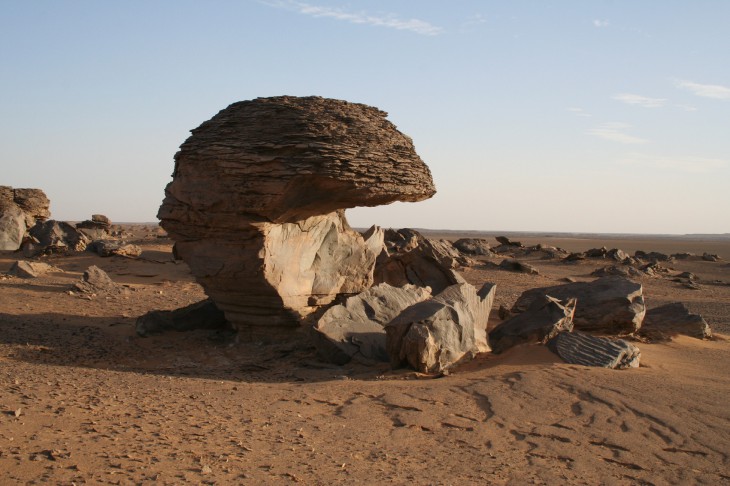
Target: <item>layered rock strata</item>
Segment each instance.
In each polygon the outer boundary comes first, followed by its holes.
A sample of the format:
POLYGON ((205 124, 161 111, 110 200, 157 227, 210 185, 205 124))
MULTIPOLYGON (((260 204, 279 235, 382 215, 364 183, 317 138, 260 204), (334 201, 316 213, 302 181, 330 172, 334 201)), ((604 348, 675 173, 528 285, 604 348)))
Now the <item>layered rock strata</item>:
POLYGON ((374 261, 383 248, 383 232, 375 227, 364 236, 349 228, 342 209, 358 206, 374 206, 399 201, 419 201, 431 197, 435 192, 430 172, 415 152, 412 141, 386 119, 386 113, 370 106, 316 97, 301 98, 284 96, 234 103, 194 130, 175 157, 173 180, 167 187, 158 215, 162 226, 176 242, 176 250, 229 321, 238 327, 242 339, 270 340, 297 327, 301 318, 332 302, 338 294, 357 294, 372 286, 374 261))
POLYGON ((0 186, 0 250, 9 250, 14 251, 19 249, 28 230, 34 226, 37 221, 43 221, 50 217, 49 205, 50 201, 41 189, 14 188, 7 186, 0 186))

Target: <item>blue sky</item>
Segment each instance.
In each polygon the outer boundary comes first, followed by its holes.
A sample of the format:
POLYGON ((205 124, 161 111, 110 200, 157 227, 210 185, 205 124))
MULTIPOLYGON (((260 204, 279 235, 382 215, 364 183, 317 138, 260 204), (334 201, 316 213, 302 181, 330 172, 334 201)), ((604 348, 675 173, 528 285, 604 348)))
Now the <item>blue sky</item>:
POLYGON ((153 221, 173 168, 173 155, 191 130, 234 101, 279 95, 315 95, 371 104, 386 111, 399 129, 413 138, 417 151, 432 170, 438 193, 429 201, 347 211, 352 226, 416 227, 453 229, 646 233, 726 233, 730 225, 730 1, 405 1, 245 0, 231 1, 22 1, 0 0, 0 156, 3 185, 43 188, 51 199, 54 219, 80 220, 101 212, 116 221, 153 221))

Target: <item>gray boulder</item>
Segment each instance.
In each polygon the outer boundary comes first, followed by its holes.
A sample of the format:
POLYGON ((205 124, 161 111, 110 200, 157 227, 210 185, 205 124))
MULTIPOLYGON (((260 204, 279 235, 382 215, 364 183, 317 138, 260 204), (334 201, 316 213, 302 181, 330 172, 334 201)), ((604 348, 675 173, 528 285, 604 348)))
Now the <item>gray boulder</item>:
POLYGON ((489 341, 493 352, 501 353, 514 346, 519 344, 539 342, 544 343, 559 333, 565 331, 571 331, 573 327, 573 318, 576 308, 576 301, 573 297, 564 302, 550 296, 543 295, 531 303, 530 307, 523 312, 502 322, 489 333, 489 341))
POLYGON ((675 302, 648 310, 642 325, 640 332, 643 336, 658 340, 668 340, 672 335, 682 334, 701 339, 707 339, 712 338, 712 332, 709 325, 701 315, 691 313, 683 303, 675 302))
POLYGON ((640 328, 646 312, 642 285, 620 276, 605 276, 590 282, 578 282, 548 287, 532 289, 525 292, 518 298, 511 311, 518 313, 526 311, 537 300, 549 295, 562 301, 573 298, 578 300, 574 316, 574 327, 579 330, 598 331, 613 333, 634 333, 640 328))
POLYGON ((617 340, 593 336, 581 333, 562 332, 547 342, 548 347, 567 363, 616 369, 634 368, 639 367, 640 357, 640 351, 638 347, 621 339, 617 340))
POLYGON ((139 317, 136 322, 136 331, 138 335, 145 336, 170 331, 188 331, 196 329, 223 330, 231 328, 225 316, 209 298, 205 300, 179 309, 168 311, 151 311, 139 317))
POLYGON ((459 362, 471 358, 478 353, 489 351, 486 333, 487 325, 496 290, 496 285, 487 283, 478 291, 470 284, 465 283, 450 286, 431 299, 416 304, 408 308, 386 326, 388 354, 393 367, 408 365, 422 373, 436 373, 441 372, 459 362))
POLYGON ((342 365, 357 357, 365 360, 388 361, 385 326, 405 309, 431 297, 430 289, 411 285, 400 287, 394 287, 388 284, 382 283, 372 287, 364 292, 350 297, 342 304, 329 308, 312 328, 310 335, 320 356, 327 361, 342 365))

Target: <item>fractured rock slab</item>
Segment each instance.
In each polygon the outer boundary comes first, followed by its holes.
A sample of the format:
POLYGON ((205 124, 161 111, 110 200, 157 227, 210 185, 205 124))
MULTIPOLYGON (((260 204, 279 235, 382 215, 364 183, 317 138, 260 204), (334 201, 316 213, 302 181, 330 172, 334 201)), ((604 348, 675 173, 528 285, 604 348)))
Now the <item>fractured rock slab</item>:
POLYGON ((712 338, 712 332, 709 325, 701 315, 691 313, 683 303, 675 302, 648 310, 642 325, 641 334, 650 338, 663 340, 673 335, 682 334, 701 339, 707 339, 712 338))
POLYGON ((438 373, 481 352, 486 352, 490 350, 486 334, 487 323, 494 300, 497 285, 487 283, 479 291, 467 282, 450 286, 433 298, 413 305, 405 310, 386 326, 388 354, 393 368, 408 365, 422 373, 438 373))
POLYGON ((639 367, 641 354, 638 347, 621 339, 611 339, 580 333, 562 332, 546 343, 548 347, 566 362, 572 364, 618 369, 635 368, 639 367))
POLYGON ((379 255, 374 271, 374 282, 379 283, 386 283, 396 286, 401 286, 410 284, 422 287, 430 287, 433 293, 437 294, 452 285, 466 282, 456 269, 466 263, 459 253, 451 245, 439 240, 430 240, 414 230, 406 228, 397 231, 387 230, 386 251, 379 255))
POLYGON ((549 295, 562 301, 573 298, 577 299, 577 304, 574 316, 574 327, 579 330, 600 331, 615 333, 634 333, 640 328, 646 312, 642 285, 620 276, 605 276, 590 282, 578 282, 542 288, 531 289, 523 293, 517 300, 512 308, 512 312, 524 312, 537 300, 549 295))
POLYGON ((364 237, 350 228, 342 212, 345 208, 386 204, 396 201, 421 201, 435 194, 431 173, 415 152, 411 139, 399 132, 382 111, 369 106, 324 98, 282 96, 234 103, 194 130, 176 155, 173 181, 168 185, 158 215, 165 230, 176 243, 177 252, 190 267, 197 280, 238 331, 242 339, 273 340, 289 335, 305 316, 332 302, 337 295, 361 293, 372 285, 375 259, 382 250, 383 235, 381 230, 364 237))
POLYGON ((501 353, 514 346, 519 344, 539 342, 544 343, 561 332, 573 330, 573 319, 576 309, 576 299, 572 298, 564 302, 547 295, 543 295, 531 303, 530 307, 523 312, 504 321, 494 328, 489 334, 489 342, 494 353, 501 353))
POLYGON ((430 289, 411 285, 396 287, 381 282, 360 294, 348 298, 344 304, 333 306, 324 313, 310 333, 320 356, 327 361, 342 365, 348 362, 355 357, 385 362, 389 360, 386 348, 386 336, 385 325, 410 306, 431 297, 430 289))
POLYGON ((57 267, 43 262, 32 262, 22 260, 14 262, 8 273, 21 278, 36 278, 46 273, 53 271, 61 271, 57 267))

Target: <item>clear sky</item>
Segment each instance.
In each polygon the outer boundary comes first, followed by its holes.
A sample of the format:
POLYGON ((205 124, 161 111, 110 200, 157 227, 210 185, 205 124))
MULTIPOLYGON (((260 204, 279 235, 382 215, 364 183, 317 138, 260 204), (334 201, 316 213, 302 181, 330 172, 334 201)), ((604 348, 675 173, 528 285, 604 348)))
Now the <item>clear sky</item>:
POLYGON ((730 233, 730 2, 725 0, 481 1, 180 0, 0 0, 0 184, 43 189, 49 195, 55 219, 80 220, 101 212, 115 221, 153 221, 172 171, 174 154, 192 129, 235 101, 278 95, 316 95, 375 105, 389 113, 389 119, 413 139, 418 152, 432 170, 438 193, 429 201, 347 211, 351 225, 448 229, 654 233, 730 233))

